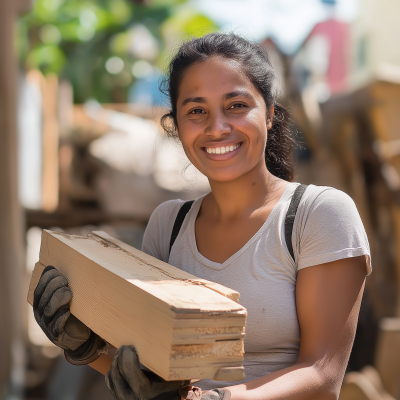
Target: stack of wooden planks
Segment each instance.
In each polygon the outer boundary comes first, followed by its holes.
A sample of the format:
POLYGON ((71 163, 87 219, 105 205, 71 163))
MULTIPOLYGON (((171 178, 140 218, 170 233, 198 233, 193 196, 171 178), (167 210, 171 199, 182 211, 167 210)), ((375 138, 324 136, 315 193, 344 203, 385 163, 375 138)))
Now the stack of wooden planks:
POLYGON ((141 363, 166 380, 211 378, 217 380, 231 381, 243 379, 243 344, 246 315, 246 309, 238 304, 239 293, 218 284, 198 278, 142 252, 102 232, 94 232, 86 237, 45 230, 42 234, 40 258, 34 269, 28 295, 29 304, 33 304, 33 294, 43 269, 48 265, 53 265, 68 281, 73 293, 70 312, 115 348, 124 345, 134 345, 138 352, 141 363))

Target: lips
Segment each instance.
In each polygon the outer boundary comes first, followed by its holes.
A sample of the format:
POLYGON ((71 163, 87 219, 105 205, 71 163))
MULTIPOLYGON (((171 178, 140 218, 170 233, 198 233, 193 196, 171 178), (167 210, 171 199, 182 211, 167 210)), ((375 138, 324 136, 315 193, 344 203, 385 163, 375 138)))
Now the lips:
POLYGON ((206 147, 204 148, 207 153, 210 154, 224 154, 229 153, 234 151, 240 147, 241 143, 237 143, 236 145, 225 146, 211 147, 206 147))

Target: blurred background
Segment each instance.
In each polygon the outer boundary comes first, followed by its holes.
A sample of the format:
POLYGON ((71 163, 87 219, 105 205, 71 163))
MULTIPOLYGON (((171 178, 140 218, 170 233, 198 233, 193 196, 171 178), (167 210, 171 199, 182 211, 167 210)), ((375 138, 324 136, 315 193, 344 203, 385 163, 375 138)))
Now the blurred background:
POLYGON ((112 400, 102 376, 89 367, 73 367, 64 360, 59 349, 51 344, 34 321, 32 312, 25 300, 31 272, 38 258, 42 229, 54 229, 85 236, 93 230, 103 230, 140 249, 144 229, 151 213, 160 203, 172 198, 193 199, 209 190, 208 181, 189 162, 178 143, 166 137, 160 128, 159 121, 169 104, 158 88, 169 58, 182 40, 214 31, 233 31, 260 43, 268 49, 281 85, 281 102, 290 110, 300 147, 293 152, 296 168, 296 181, 332 186, 348 193, 356 202, 370 241, 374 271, 368 279, 355 342, 341 396, 342 400, 381 400, 400 399, 400 123, 400 1, 395 0, 138 0, 0 0, 0 399, 27 400, 112 400))

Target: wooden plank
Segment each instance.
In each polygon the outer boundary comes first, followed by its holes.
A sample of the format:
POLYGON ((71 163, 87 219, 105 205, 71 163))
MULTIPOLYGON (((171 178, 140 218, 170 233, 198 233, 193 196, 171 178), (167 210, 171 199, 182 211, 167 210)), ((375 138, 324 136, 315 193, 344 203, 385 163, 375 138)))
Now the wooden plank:
POLYGON ((21 15, 30 12, 32 9, 33 1, 31 0, 19 0, 15 2, 15 4, 17 15, 21 15))
POLYGON ((377 346, 376 350, 375 363, 376 368, 382 380, 383 385, 386 389, 394 398, 398 399, 400 395, 400 387, 399 383, 400 369, 400 318, 383 318, 380 323, 380 327, 377 346))
POLYGON ((43 265, 39 262, 37 262, 32 273, 31 281, 29 286, 27 299, 29 304, 33 305, 34 290, 36 288, 42 273, 45 267, 44 265, 43 265))
POLYGON ((218 341, 225 340, 235 340, 239 337, 244 339, 244 329, 241 327, 208 327, 200 328, 202 327, 188 328, 177 328, 174 326, 173 336, 172 340, 172 344, 181 344, 214 343, 218 341))
POLYGON ((340 395, 338 400, 396 400, 393 396, 388 393, 384 386, 378 371, 373 366, 367 365, 359 372, 350 372, 345 376, 340 395))
POLYGON ((340 395, 338 400, 389 400, 382 397, 380 395, 366 376, 359 372, 351 372, 346 375, 342 386, 340 395))
POLYGON ((186 374, 190 376, 197 376, 197 379, 207 379, 211 374, 214 378, 212 379, 219 381, 238 381, 244 379, 244 369, 241 363, 231 363, 227 367, 228 363, 223 364, 218 364, 206 367, 196 367, 174 368, 169 371, 171 381, 172 380, 178 380, 180 376, 186 374))
POLYGON ((126 344, 133 344, 137 348, 141 363, 165 379, 200 379, 231 375, 233 380, 239 375, 243 377, 243 341, 246 310, 232 299, 238 300, 240 294, 228 288, 196 277, 146 254, 102 232, 96 232, 86 237, 43 230, 40 259, 34 269, 27 299, 32 304, 34 290, 45 266, 52 265, 67 279, 74 295, 71 305, 71 312, 104 339, 116 347, 126 344))
POLYGON ((24 385, 25 367, 24 357, 26 340, 25 335, 25 320, 26 310, 21 297, 24 291, 25 276, 24 259, 24 228, 23 213, 18 196, 18 186, 17 117, 17 85, 19 69, 15 53, 15 23, 19 5, 12 1, 0 1, 0 119, 0 186, 1 190, 0 199, 0 341, 0 392, 2 397, 13 398, 19 398, 22 394, 24 385))
POLYGON ((113 238, 107 233, 99 231, 94 231, 93 234, 98 237, 118 247, 131 254, 132 256, 161 269, 171 275, 174 279, 188 281, 196 285, 203 285, 237 302, 239 301, 240 294, 238 292, 226 287, 213 282, 198 278, 184 271, 174 267, 132 247, 125 243, 117 239, 113 238))

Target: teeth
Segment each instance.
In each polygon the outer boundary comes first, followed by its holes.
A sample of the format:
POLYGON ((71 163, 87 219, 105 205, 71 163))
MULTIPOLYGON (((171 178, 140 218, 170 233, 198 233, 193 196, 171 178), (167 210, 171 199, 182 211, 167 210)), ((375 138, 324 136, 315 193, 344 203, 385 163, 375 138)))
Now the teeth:
POLYGON ((239 144, 232 146, 234 145, 221 147, 206 148, 206 152, 210 154, 223 154, 234 151, 235 150, 241 145, 239 144))

